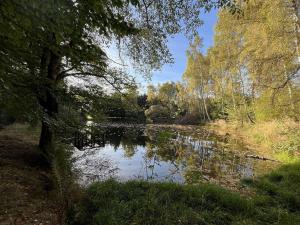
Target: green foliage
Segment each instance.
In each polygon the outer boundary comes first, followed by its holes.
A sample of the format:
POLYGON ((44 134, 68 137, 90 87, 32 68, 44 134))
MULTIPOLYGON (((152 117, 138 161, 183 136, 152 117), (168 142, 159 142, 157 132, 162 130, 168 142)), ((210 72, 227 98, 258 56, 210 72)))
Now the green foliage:
MULTIPOLYGON (((25 88, 21 86, 17 86, 13 83, 4 83, 6 84, 0 82, 0 112, 2 119, 1 123, 5 124, 10 121, 15 121, 17 118, 19 122, 28 122, 32 124, 36 124, 41 116, 41 109, 38 102, 33 93, 31 93, 25 88)), ((0 81, 1 79, 1 71, 0 73, 0 81)))
POLYGON ((147 91, 147 102, 150 107, 145 111, 145 115, 147 116, 149 121, 156 122, 169 122, 169 123, 173 122, 180 112, 180 110, 178 107, 178 97, 179 91, 176 83, 172 82, 167 82, 165 83, 156 87, 152 86, 154 85, 149 85, 147 91))
POLYGON ((228 118, 228 113, 222 105, 222 101, 221 101, 218 99, 213 99, 210 103, 209 108, 209 112, 212 120, 220 119, 224 119, 228 118))
POLYGON ((165 130, 167 131, 161 131, 158 133, 157 140, 159 142, 165 142, 170 140, 170 137, 171 139, 174 135, 174 133, 170 131, 165 130))

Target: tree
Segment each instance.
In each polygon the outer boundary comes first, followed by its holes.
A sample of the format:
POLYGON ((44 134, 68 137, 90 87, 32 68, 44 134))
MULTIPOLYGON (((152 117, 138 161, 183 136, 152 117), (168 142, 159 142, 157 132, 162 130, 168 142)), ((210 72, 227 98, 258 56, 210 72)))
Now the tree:
POLYGON ((214 46, 209 50, 208 55, 211 63, 210 70, 213 82, 215 98, 221 103, 221 107, 223 118, 226 113, 232 119, 239 121, 243 124, 244 121, 247 120, 248 106, 246 99, 249 94, 249 90, 252 84, 249 80, 249 75, 245 66, 245 61, 240 56, 244 49, 243 40, 244 29, 240 25, 244 17, 238 18, 227 11, 219 11, 218 18, 218 22, 215 29, 214 46))
POLYGON ((158 93, 157 88, 153 85, 148 85, 147 88, 147 103, 150 105, 154 105, 158 104, 158 93))
POLYGON ((203 116, 203 120, 211 120, 208 112, 207 99, 209 98, 210 92, 209 88, 210 84, 209 63, 208 58, 202 55, 199 48, 201 47, 201 41, 200 37, 196 36, 194 42, 190 45, 190 49, 187 51, 187 55, 188 59, 186 70, 183 76, 183 78, 187 83, 189 91, 191 95, 196 101, 194 102, 194 106, 199 110, 199 114, 203 116))
POLYGON ((255 119, 260 120, 288 117, 299 120, 300 89, 298 80, 300 76, 299 29, 299 2, 292 0, 253 0, 239 2, 242 13, 237 15, 223 9, 218 12, 218 21, 215 29, 214 46, 208 50, 207 55, 200 53, 201 41, 197 36, 188 51, 188 62, 183 79, 186 84, 186 95, 185 99, 189 99, 189 110, 197 108, 204 119, 211 116, 205 103, 209 102, 212 110, 221 112, 221 117, 240 122, 243 126, 245 122, 255 123, 255 119))
POLYGON ((299 57, 299 18, 295 10, 298 7, 296 1, 290 0, 280 0, 268 1, 251 1, 245 7, 245 13, 244 22, 241 26, 247 27, 244 33, 244 43, 245 49, 240 57, 247 59, 246 64, 252 80, 256 86, 256 91, 258 95, 265 96, 270 96, 269 103, 264 106, 278 110, 282 112, 287 110, 292 117, 296 118, 298 113, 296 109, 298 100, 294 92, 296 88, 294 81, 299 75, 300 64, 299 57), (281 98, 285 95, 288 98, 281 98))
POLYGON ((159 101, 162 105, 166 107, 172 112, 172 111, 175 112, 176 111, 177 99, 177 90, 176 83, 172 82, 167 82, 160 85, 158 87, 158 95, 157 97, 159 101))
POLYGON ((172 61, 166 44, 167 36, 181 32, 185 32, 188 36, 195 34, 197 27, 202 24, 199 18, 200 8, 204 7, 208 9, 215 6, 223 6, 231 2, 223 0, 213 1, 174 0, 160 1, 145 0, 141 1, 135 0, 74 0, 51 0, 47 1, 33 0, 3 0, 0 4, 0 39, 1 83, 2 87, 7 84, 12 87, 18 87, 25 91, 30 93, 33 98, 39 105, 42 112, 42 130, 39 145, 46 155, 50 156, 52 147, 54 133, 50 123, 56 120, 60 112, 59 100, 61 89, 67 88, 65 84, 67 77, 85 78, 90 76, 97 77, 101 83, 106 82, 114 86, 121 86, 129 80, 125 78, 125 74, 108 66, 108 59, 104 50, 107 43, 118 43, 119 48, 134 60, 136 65, 144 65, 147 61, 147 66, 142 68, 149 70, 160 67, 164 63, 172 61))

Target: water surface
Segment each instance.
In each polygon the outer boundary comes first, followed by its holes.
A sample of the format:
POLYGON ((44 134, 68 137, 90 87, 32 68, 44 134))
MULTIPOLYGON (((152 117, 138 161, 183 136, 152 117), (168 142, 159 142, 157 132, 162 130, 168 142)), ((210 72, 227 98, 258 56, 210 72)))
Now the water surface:
POLYGON ((101 180, 113 177, 123 181, 134 179, 139 179, 159 181, 168 181, 182 183, 189 183, 210 182, 233 188, 239 185, 241 178, 252 178, 262 174, 274 166, 272 162, 258 160, 245 157, 251 151, 245 148, 242 143, 230 143, 225 139, 221 139, 212 134, 205 131, 199 132, 195 134, 193 127, 187 132, 177 131, 179 130, 160 127, 147 127, 139 125, 135 126, 100 126, 92 130, 91 134, 76 139, 74 144, 77 148, 75 153, 76 161, 75 166, 82 171, 81 182, 86 184, 96 180, 101 180))

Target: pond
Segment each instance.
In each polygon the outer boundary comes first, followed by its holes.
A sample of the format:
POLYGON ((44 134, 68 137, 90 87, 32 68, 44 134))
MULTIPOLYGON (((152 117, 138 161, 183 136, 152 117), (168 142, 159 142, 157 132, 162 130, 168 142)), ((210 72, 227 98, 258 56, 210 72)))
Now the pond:
POLYGON ((123 125, 101 125, 94 127, 90 133, 85 135, 80 135, 74 139, 74 145, 76 150, 74 154, 75 162, 75 167, 80 173, 80 181, 83 185, 94 181, 107 179, 113 177, 123 181, 134 179, 141 179, 153 181, 168 181, 182 183, 190 183, 209 182, 216 183, 231 188, 235 188, 239 186, 241 178, 253 178, 264 173, 274 166, 275 162, 265 161, 245 157, 252 152, 241 143, 237 142, 230 142, 225 138, 221 138, 207 131, 194 127, 187 126, 184 130, 161 126, 123 125))

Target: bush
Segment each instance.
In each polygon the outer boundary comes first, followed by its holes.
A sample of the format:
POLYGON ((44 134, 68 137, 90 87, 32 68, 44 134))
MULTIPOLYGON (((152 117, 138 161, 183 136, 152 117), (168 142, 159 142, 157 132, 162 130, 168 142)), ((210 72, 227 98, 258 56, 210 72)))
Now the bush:
POLYGON ((0 129, 2 126, 6 126, 14 123, 15 122, 15 118, 7 113, 3 111, 0 111, 0 129))
POLYGON ((172 117, 171 119, 170 114, 169 109, 163 106, 159 105, 151 105, 150 108, 145 111, 145 114, 148 120, 149 121, 155 123, 165 123, 170 122, 172 121, 172 117))
POLYGON ((195 113, 191 114, 187 114, 180 118, 175 121, 176 124, 189 125, 194 125, 199 124, 201 120, 199 115, 195 113))
POLYGON ((68 145, 56 142, 54 146, 51 165, 52 169, 53 176, 53 181, 55 188, 54 192, 57 203, 56 207, 61 218, 65 218, 65 210, 73 203, 80 193, 79 185, 76 182, 77 177, 76 176, 76 172, 73 167, 72 152, 72 148, 68 145))

